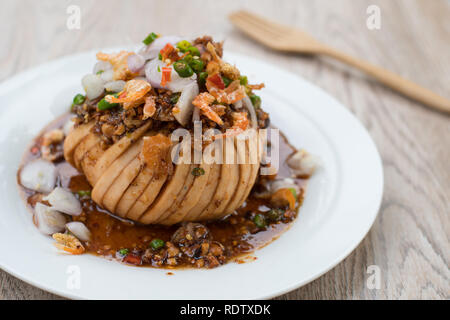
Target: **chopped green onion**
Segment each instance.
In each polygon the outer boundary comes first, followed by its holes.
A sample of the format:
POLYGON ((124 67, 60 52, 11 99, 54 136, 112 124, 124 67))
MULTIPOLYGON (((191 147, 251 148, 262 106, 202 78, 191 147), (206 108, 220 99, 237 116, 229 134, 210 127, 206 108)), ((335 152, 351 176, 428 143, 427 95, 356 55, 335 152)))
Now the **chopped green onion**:
POLYGON ((89 196, 90 198, 91 194, 91 191, 89 190, 81 190, 76 193, 81 197, 89 196))
POLYGON ((184 78, 192 76, 194 72, 187 62, 183 61, 184 60, 179 60, 174 64, 174 68, 180 77, 184 78))
POLYGON ((177 43, 177 48, 181 50, 180 51, 184 53, 184 52, 189 51, 187 50, 191 47, 191 43, 190 42, 186 40, 183 40, 177 43))
POLYGON ((173 105, 175 105, 178 101, 181 94, 182 93, 175 93, 171 95, 170 100, 173 105))
POLYGON ((266 225, 266 223, 264 215, 260 214, 257 214, 253 219, 253 221, 258 228, 264 228, 266 225))
POLYGON ((160 248, 164 247, 165 243, 163 240, 159 239, 153 239, 150 244, 151 248, 155 250, 162 249, 160 248))
POLYGON ((81 104, 85 101, 86 97, 85 96, 81 94, 76 94, 78 95, 75 95, 73 99, 73 103, 76 105, 80 105, 81 104))
POLYGON ((186 61, 189 65, 191 63, 193 59, 192 55, 189 54, 185 56, 182 60, 186 61))
POLYGON ((125 256, 129 253, 129 249, 125 248, 121 249, 118 251, 120 255, 125 256))
POLYGON ((194 56, 200 56, 200 52, 198 48, 194 46, 190 46, 188 49, 189 52, 194 56))
POLYGON ((197 59, 190 61, 189 66, 197 73, 203 71, 205 65, 203 61, 198 59, 197 59))
MULTIPOLYGON (((117 103, 110 103, 105 100, 105 98, 104 98, 98 102, 97 106, 98 110, 102 110, 100 111, 106 110, 119 106, 119 104, 117 103)), ((117 97, 117 94, 113 95, 117 97)))
POLYGON ((150 44, 157 38, 158 38, 158 35, 153 32, 151 33, 142 41, 145 45, 149 45, 150 44))
POLYGON ((222 79, 225 85, 225 87, 228 87, 232 81, 232 80, 224 76, 222 76, 222 79))
POLYGON ((98 71, 97 71, 96 75, 99 75, 103 73, 104 71, 105 70, 100 70, 98 71))
POLYGON ((191 171, 192 175, 196 176, 200 176, 205 174, 205 170, 203 168, 199 167, 195 167, 194 169, 193 167, 192 173, 191 171))
POLYGON ((255 109, 259 109, 261 106, 261 98, 259 96, 255 95, 250 95, 250 98, 253 105, 255 109))
POLYGON ((161 72, 161 69, 159 65, 158 66, 157 68, 158 72, 161 72))
POLYGON ((162 60, 162 55, 160 52, 158 55, 158 59, 161 60, 162 60))
POLYGON ((203 85, 203 83, 204 85, 208 76, 208 73, 206 72, 201 72, 199 75, 198 80, 199 84, 203 85))
POLYGON ((240 84, 246 86, 248 84, 248 80, 247 76, 240 76, 240 84))

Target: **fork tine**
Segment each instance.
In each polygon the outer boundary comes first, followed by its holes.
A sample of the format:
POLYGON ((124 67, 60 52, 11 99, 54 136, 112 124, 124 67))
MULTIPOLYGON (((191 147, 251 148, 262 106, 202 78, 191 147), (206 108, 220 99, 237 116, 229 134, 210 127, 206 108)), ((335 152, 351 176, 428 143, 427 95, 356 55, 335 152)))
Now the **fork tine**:
POLYGON ((260 42, 270 47, 274 47, 274 40, 275 36, 267 31, 260 28, 255 24, 250 22, 246 19, 241 16, 236 14, 232 14, 229 18, 237 28, 238 27, 241 31, 247 34, 251 37, 260 42))
POLYGON ((270 24, 266 23, 262 20, 258 19, 253 19, 255 18, 251 15, 247 15, 245 11, 238 11, 230 16, 230 18, 233 22, 233 19, 238 19, 242 21, 243 23, 250 24, 259 29, 267 33, 272 37, 278 38, 284 34, 280 33, 277 28, 273 28, 270 24))
POLYGON ((247 11, 242 10, 238 12, 241 16, 251 21, 252 21, 262 27, 272 31, 280 35, 282 35, 288 33, 291 29, 291 28, 272 21, 266 19, 262 17, 247 11))

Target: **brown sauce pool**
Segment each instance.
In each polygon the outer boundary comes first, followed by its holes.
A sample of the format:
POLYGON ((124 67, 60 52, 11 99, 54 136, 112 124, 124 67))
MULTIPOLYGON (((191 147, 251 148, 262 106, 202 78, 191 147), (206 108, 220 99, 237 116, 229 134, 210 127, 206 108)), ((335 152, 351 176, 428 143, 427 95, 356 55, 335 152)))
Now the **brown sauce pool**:
MULTIPOLYGON (((269 211, 274 208, 268 199, 255 198, 254 193, 256 186, 245 203, 232 214, 218 221, 200 222, 200 224, 166 226, 154 225, 143 225, 117 217, 95 204, 88 195, 78 194, 91 190, 91 186, 81 174, 63 159, 55 160, 58 171, 58 178, 57 185, 71 190, 79 198, 84 212, 79 216, 68 217, 70 220, 83 222, 91 232, 91 240, 83 243, 87 253, 93 254, 135 265, 167 268, 186 267, 203 267, 212 268, 230 261, 244 262, 242 257, 268 244, 282 234, 296 218, 303 199, 307 179, 293 179, 299 187, 300 192, 297 196, 296 211, 283 208, 276 211, 281 215, 276 219, 267 219, 269 211), (153 239, 162 239, 165 243, 165 247, 157 250, 151 248, 150 244, 153 239), (258 226, 255 222, 255 216, 260 214, 266 217, 264 226, 258 226), (189 237, 189 232, 195 238, 189 237)), ((25 153, 22 166, 41 156, 40 151, 43 133, 53 129, 62 128, 71 115, 67 114, 49 124, 34 141, 32 145, 25 153)), ((296 149, 290 145, 284 136, 280 134, 280 167, 276 178, 291 178, 290 170, 286 164, 286 160, 296 149)), ((21 186, 18 173, 18 184, 27 201, 28 207, 33 211, 35 204, 41 200, 42 195, 21 186)), ((52 146, 57 150, 62 147, 62 142, 60 146, 52 146)))

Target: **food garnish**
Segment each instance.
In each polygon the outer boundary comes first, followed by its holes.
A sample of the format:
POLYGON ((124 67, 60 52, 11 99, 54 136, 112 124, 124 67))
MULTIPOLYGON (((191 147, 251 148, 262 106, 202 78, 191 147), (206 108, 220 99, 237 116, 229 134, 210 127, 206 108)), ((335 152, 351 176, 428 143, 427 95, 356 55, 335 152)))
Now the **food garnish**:
POLYGON ((71 254, 77 255, 81 254, 85 252, 85 249, 79 240, 74 236, 69 234, 56 233, 52 235, 53 239, 57 241, 54 245, 59 249, 62 250, 71 254))

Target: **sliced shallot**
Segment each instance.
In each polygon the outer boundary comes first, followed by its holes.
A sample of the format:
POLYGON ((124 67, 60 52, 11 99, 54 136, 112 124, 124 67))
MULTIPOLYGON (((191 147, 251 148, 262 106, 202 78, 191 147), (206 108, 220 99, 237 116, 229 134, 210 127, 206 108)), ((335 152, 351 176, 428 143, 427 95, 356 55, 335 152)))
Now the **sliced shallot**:
POLYGON ((110 70, 106 70, 106 71, 100 74, 100 79, 104 82, 109 82, 113 81, 114 73, 114 72, 111 68, 110 70))
POLYGON ((256 112, 252 103, 250 99, 246 94, 245 96, 242 100, 244 105, 250 113, 251 125, 253 129, 257 129, 257 117, 256 112))
POLYGON ((60 187, 56 187, 50 194, 43 199, 47 201, 52 205, 52 208, 59 211, 70 215, 77 216, 81 214, 82 210, 79 200, 75 197, 73 193, 66 189, 60 187))
POLYGON ((180 77, 178 73, 172 68, 171 77, 171 81, 169 82, 168 83, 166 87, 173 92, 182 92, 184 88, 192 84, 196 84, 197 74, 195 73, 190 77, 184 78, 180 77))
POLYGON ((96 98, 100 96, 104 91, 104 81, 99 77, 101 76, 90 74, 86 74, 82 79, 82 85, 86 93, 87 97, 91 100, 96 98))
POLYGON ((70 222, 65 225, 66 229, 71 232, 74 236, 83 241, 87 241, 90 240, 91 234, 91 233, 84 223, 75 221, 71 222, 70 222))
POLYGON ((113 81, 107 82, 104 86, 105 89, 110 92, 119 92, 123 90, 126 83, 125 81, 121 80, 116 80, 118 81, 113 81))
POLYGON ((93 74, 96 74, 100 72, 100 73, 104 72, 108 70, 112 70, 113 68, 112 64, 110 62, 106 61, 101 61, 100 59, 94 66, 93 70, 93 74))
POLYGON ((53 190, 56 182, 57 173, 56 166, 52 162, 45 160, 41 159, 37 159, 30 162, 24 166, 20 172, 20 183, 25 187, 32 190, 44 193, 47 193, 53 190))
POLYGON ((37 224, 39 231, 47 235, 51 235, 55 233, 63 231, 65 229, 66 219, 64 215, 50 207, 47 206, 41 203, 36 203, 35 210, 35 221, 37 224))
POLYGON ((163 36, 156 39, 150 44, 149 45, 142 48, 139 52, 140 55, 144 57, 144 59, 148 60, 152 59, 157 58, 159 53, 164 47, 167 43, 171 43, 174 47, 179 41, 183 40, 180 37, 176 36, 163 36))
POLYGON ((197 75, 194 73, 191 77, 183 78, 179 76, 172 66, 168 66, 171 70, 170 76, 170 80, 165 86, 161 86, 162 74, 162 68, 167 66, 165 63, 157 59, 155 59, 148 62, 145 67, 145 74, 147 79, 154 88, 165 88, 170 90, 173 92, 182 92, 184 88, 191 84, 196 82, 197 75))
POLYGON ((197 83, 193 82, 183 89, 177 103, 176 102, 176 106, 180 112, 174 113, 175 118, 181 125, 185 126, 189 121, 191 117, 194 107, 192 103, 193 99, 198 95, 199 89, 197 83))
POLYGON ((161 84, 162 75, 161 68, 165 66, 165 64, 161 61, 157 59, 155 59, 146 63, 145 68, 145 74, 147 79, 153 88, 162 88, 161 84))
POLYGON ((134 54, 127 57, 127 59, 128 68, 129 68, 131 72, 136 73, 138 73, 144 66, 145 62, 145 58, 138 54, 134 54))

